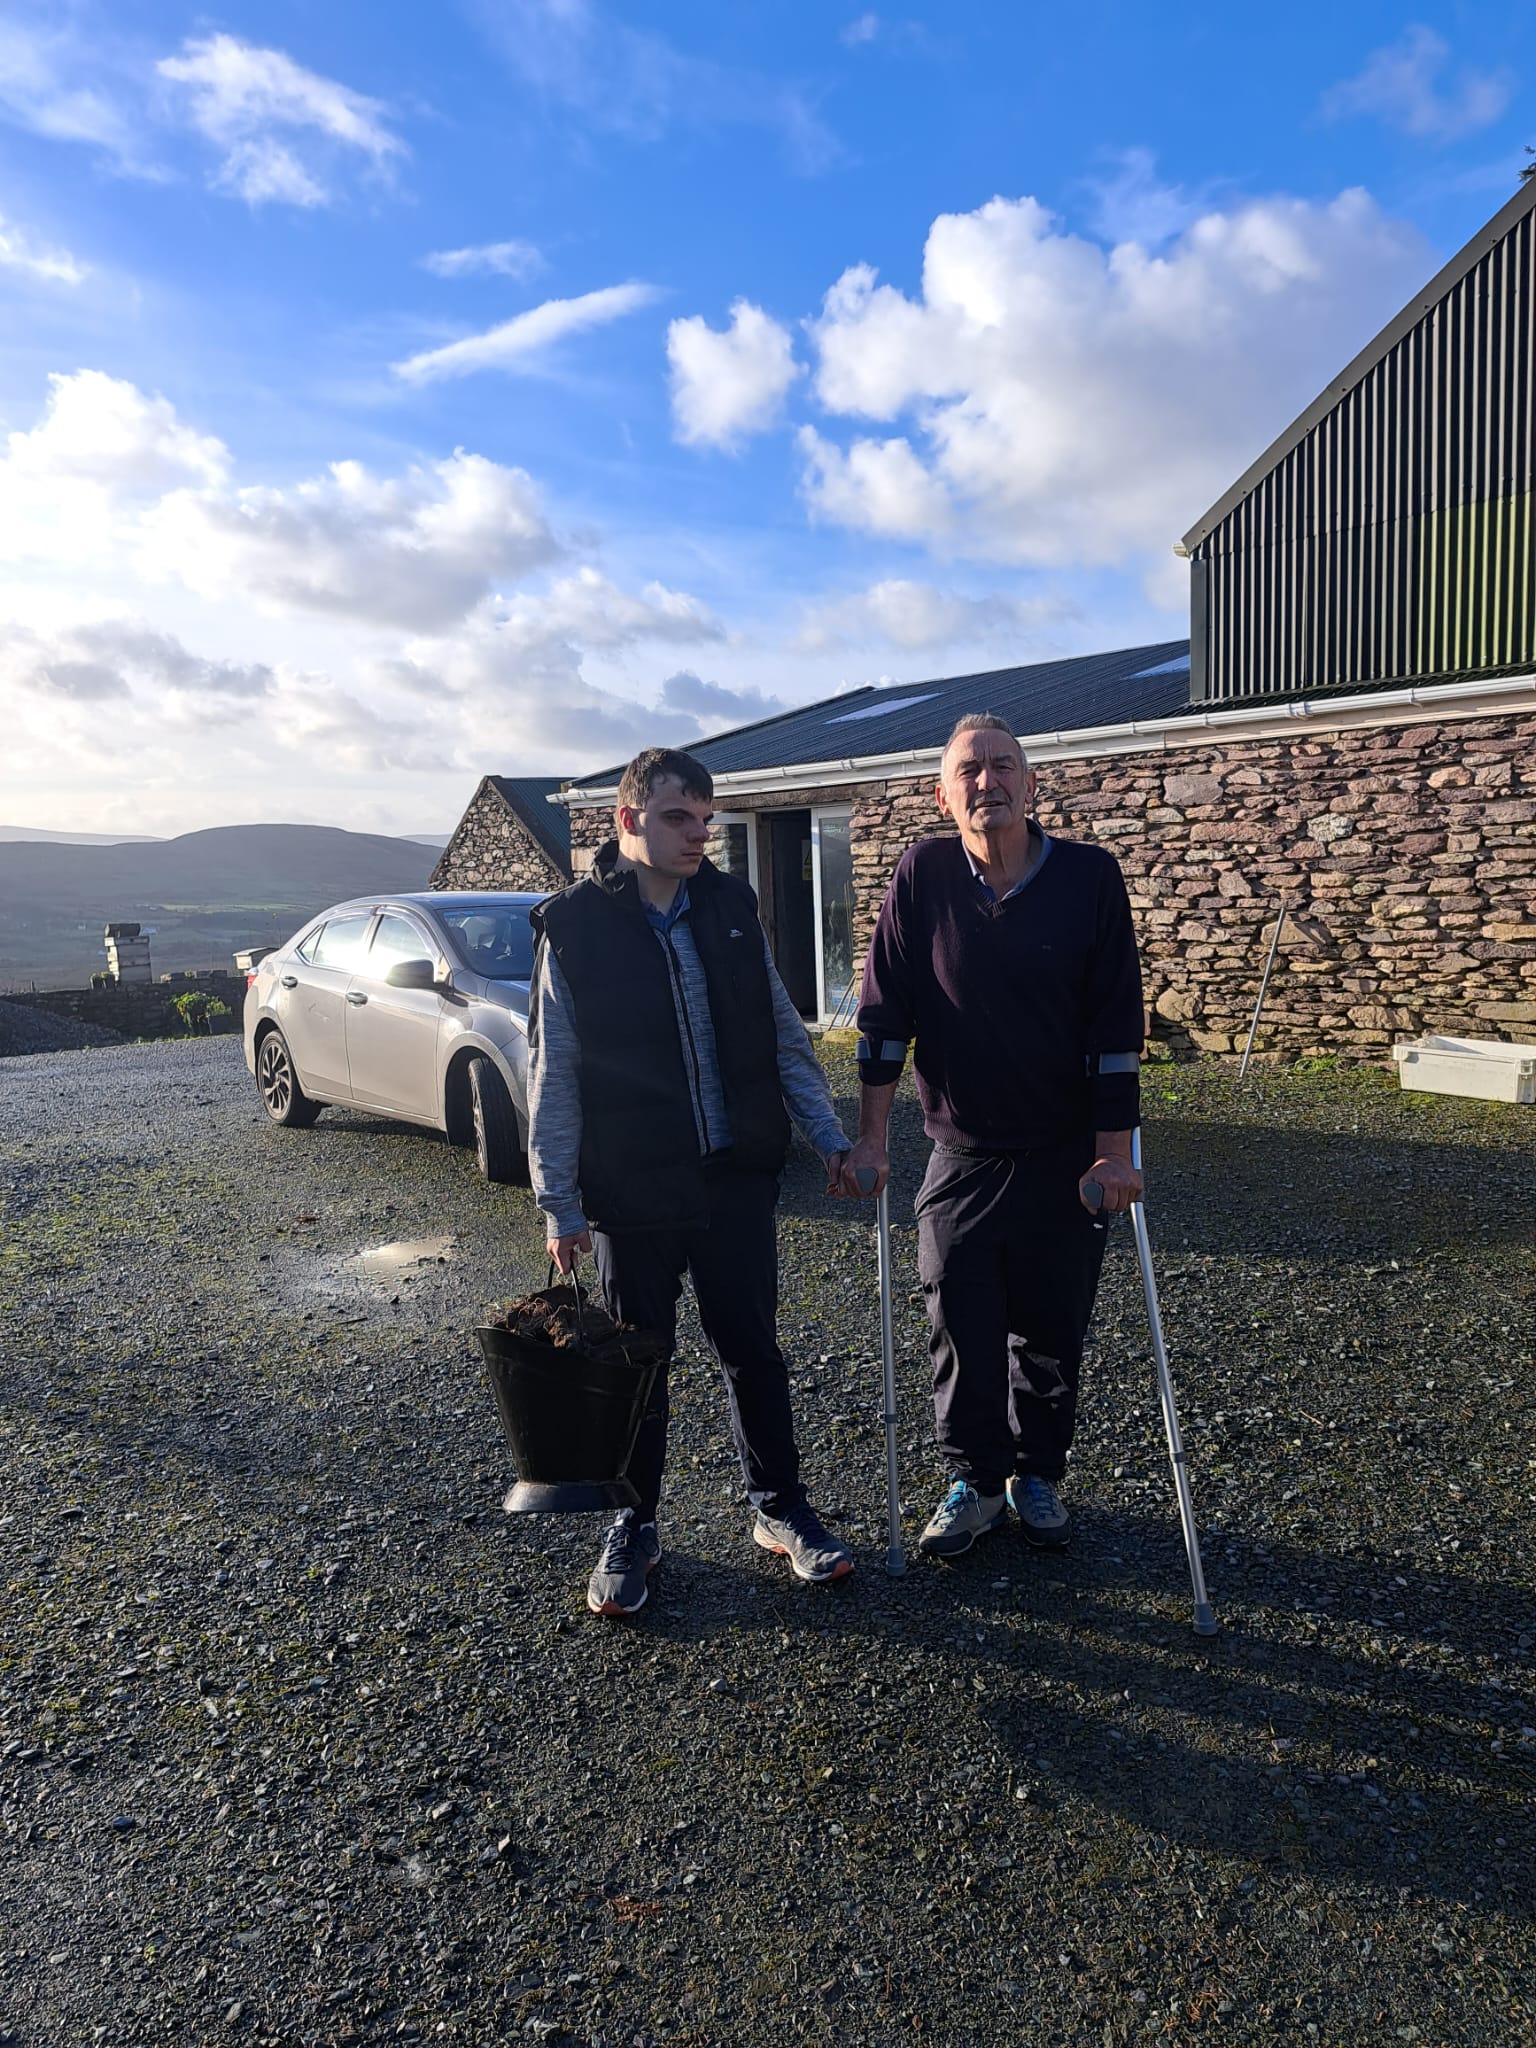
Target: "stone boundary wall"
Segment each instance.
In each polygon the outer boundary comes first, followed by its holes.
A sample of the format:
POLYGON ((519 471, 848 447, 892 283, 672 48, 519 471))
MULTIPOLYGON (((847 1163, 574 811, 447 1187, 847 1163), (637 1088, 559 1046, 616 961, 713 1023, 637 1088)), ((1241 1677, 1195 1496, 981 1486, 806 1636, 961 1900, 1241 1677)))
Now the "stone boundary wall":
MULTIPOLYGON (((1244 741, 1201 738, 1185 749, 1041 764, 1036 809, 1047 831, 1107 845, 1124 869, 1140 938, 1152 1032, 1179 1050, 1241 1051, 1282 901, 1290 905, 1254 1049, 1288 1057, 1346 1052, 1381 1059, 1394 1041, 1424 1032, 1536 1041, 1536 716, 1526 714, 1244 741)), ((855 800, 856 947, 865 945, 892 866, 907 843, 943 828, 927 779, 864 785, 855 800)))
POLYGON ((488 781, 477 791, 433 871, 428 887, 434 890, 505 890, 542 893, 562 889, 570 879, 488 781))
POLYGON ((98 988, 6 992, 4 1001, 120 1031, 129 1038, 185 1036, 186 1028, 173 1006, 173 997, 196 989, 218 998, 230 1008, 229 1018, 211 1020, 214 1034, 241 1031, 246 990, 246 978, 219 969, 178 975, 174 982, 114 983, 98 988))

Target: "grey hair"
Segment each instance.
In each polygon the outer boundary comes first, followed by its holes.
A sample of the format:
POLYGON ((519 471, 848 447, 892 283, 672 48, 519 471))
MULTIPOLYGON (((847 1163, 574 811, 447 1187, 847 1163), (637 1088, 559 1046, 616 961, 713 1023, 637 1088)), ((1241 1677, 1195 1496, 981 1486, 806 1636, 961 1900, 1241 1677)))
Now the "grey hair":
POLYGON ((963 715, 953 726, 941 754, 941 770, 954 741, 965 733, 975 731, 1001 731, 1012 739, 1019 753, 1021 764, 1027 771, 1028 760, 1010 723, 989 711, 963 715))

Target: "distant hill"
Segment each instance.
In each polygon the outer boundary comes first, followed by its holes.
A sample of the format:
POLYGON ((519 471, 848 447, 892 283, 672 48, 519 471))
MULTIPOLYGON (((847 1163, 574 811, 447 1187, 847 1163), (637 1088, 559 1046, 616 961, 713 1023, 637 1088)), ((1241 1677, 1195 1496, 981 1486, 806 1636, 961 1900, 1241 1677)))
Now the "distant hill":
POLYGON ((117 834, 101 834, 53 831, 37 828, 0 825, 0 843, 37 842, 60 844, 102 845, 129 843, 146 843, 157 835, 117 834))
POLYGON ((157 973, 184 967, 225 966, 238 946, 278 943, 315 912, 340 899, 375 892, 403 892, 425 888, 436 860, 433 848, 418 841, 301 825, 248 825, 207 829, 167 840, 129 841, 99 845, 30 840, 0 843, 0 988, 80 986, 103 965, 102 928, 108 921, 136 921, 155 927, 151 957, 157 973))

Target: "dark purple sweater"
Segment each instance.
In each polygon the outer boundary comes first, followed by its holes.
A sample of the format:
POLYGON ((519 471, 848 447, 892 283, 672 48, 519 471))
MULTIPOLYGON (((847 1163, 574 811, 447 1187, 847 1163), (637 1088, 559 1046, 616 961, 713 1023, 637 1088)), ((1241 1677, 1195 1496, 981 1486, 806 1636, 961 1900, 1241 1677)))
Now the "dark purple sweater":
POLYGON ((995 906, 974 874, 958 836, 920 841, 901 856, 882 907, 865 965, 859 1013, 861 1079, 873 1086, 899 1079, 907 1042, 915 1039, 915 1073, 929 1138, 948 1149, 1017 1152, 1135 1126, 1140 1114, 1136 1072, 1088 1072, 1097 1055, 1138 1053, 1143 1039, 1143 991, 1129 903, 1118 862, 1097 846, 1055 839, 1024 889, 995 906))

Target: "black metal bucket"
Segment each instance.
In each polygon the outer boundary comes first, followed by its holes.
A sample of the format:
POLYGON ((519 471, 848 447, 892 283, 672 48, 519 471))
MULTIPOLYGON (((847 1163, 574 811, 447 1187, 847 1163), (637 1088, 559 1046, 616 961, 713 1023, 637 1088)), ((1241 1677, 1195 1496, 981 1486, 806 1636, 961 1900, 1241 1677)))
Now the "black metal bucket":
MULTIPOLYGON (((627 1469, 657 1369, 655 1356, 637 1364, 623 1357, 598 1357, 576 1346, 555 1346, 525 1338, 501 1327, 485 1326, 477 1331, 495 1401, 519 1477, 502 1502, 507 1513, 568 1513, 621 1509, 639 1503, 627 1469)), ((654 1353, 654 1340, 641 1340, 654 1353)))

